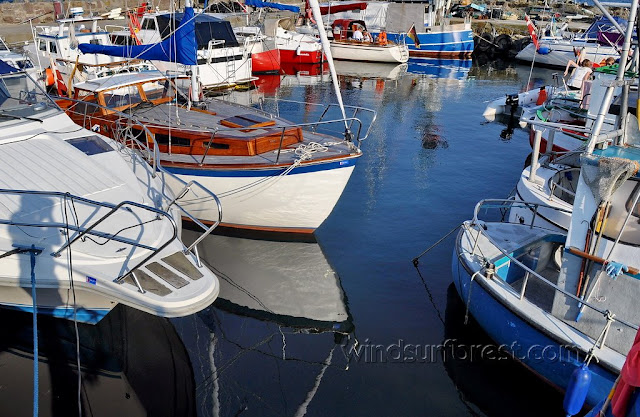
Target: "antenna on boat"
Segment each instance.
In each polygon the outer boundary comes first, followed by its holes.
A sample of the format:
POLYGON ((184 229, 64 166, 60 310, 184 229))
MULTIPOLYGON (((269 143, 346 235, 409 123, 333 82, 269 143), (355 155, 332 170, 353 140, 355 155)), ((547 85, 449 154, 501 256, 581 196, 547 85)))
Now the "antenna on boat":
POLYGON ((345 110, 341 95, 336 71, 330 49, 329 43, 322 19, 322 16, 319 5, 318 0, 308 0, 310 6, 311 6, 315 21, 316 20, 318 29, 324 52, 326 56, 329 67, 332 80, 340 109, 341 110, 345 125, 345 135, 347 140, 351 140, 351 133, 350 133, 345 110))

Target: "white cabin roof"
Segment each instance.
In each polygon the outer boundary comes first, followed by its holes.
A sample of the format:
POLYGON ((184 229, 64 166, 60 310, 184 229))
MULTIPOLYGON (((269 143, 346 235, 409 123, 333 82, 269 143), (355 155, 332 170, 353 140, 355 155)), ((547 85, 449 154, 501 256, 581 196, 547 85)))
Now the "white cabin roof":
POLYGON ((144 71, 129 73, 116 74, 87 81, 73 85, 75 88, 96 93, 103 91, 126 86, 136 84, 159 80, 163 80, 167 78, 162 72, 153 70, 154 71, 144 71))

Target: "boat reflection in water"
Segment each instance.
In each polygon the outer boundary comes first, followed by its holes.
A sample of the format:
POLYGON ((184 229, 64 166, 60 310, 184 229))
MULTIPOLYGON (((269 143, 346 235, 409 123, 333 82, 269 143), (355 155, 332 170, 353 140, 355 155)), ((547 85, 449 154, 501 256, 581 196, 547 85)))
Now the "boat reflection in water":
POLYGON ((407 72, 407 64, 365 62, 349 61, 340 61, 336 60, 334 63, 338 76, 363 78, 366 79, 373 79, 396 80, 407 72))
POLYGON ((415 74, 420 74, 425 75, 431 78, 458 80, 464 80, 468 77, 472 64, 472 59, 430 59, 410 59, 408 62, 408 67, 407 72, 415 74))
POLYGON ((319 64, 306 64, 284 63, 281 64, 281 70, 283 75, 280 82, 280 87, 293 86, 307 86, 331 82, 331 78, 328 63, 326 62, 319 64))
MULTIPOLYGON (((221 276, 221 296, 216 304, 194 316, 172 320, 189 349, 194 367, 200 416, 237 415, 245 410, 268 410, 271 415, 303 415, 314 406, 313 400, 327 371, 343 373, 348 364, 343 348, 352 342, 353 325, 339 278, 329 264, 317 243, 263 241, 211 235, 206 238, 201 256, 206 264, 212 266, 221 276)), ((195 239, 197 233, 186 230, 182 233, 185 240, 195 239)))
MULTIPOLYGON (((79 415, 104 416, 196 416, 194 377, 187 351, 171 323, 166 319, 150 315, 119 304, 97 325, 78 323, 78 334, 80 345, 80 367, 82 371, 81 396, 82 414, 78 406, 78 382, 76 348, 76 334, 73 321, 38 316, 39 372, 39 416, 75 416, 79 415)), ((33 408, 33 351, 32 314, 0 309, 3 330, 0 344, 0 416, 31 416, 33 408)))
POLYGON ((444 318, 443 360, 447 373, 458 389, 460 398, 470 410, 472 415, 477 415, 478 411, 494 417, 514 415, 514 409, 519 417, 548 415, 550 409, 557 409, 561 414, 563 398, 562 394, 537 377, 500 348, 482 329, 470 315, 465 325, 466 308, 464 302, 457 293, 452 283, 447 290, 447 302, 444 318))

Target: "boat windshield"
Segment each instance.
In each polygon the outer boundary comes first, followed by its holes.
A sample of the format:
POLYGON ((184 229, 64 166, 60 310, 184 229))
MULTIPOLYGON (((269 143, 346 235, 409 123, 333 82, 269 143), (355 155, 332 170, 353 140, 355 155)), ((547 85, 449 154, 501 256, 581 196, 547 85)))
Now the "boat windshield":
POLYGON ((168 92, 163 83, 154 80, 149 82, 127 86, 108 91, 104 93, 105 106, 114 109, 126 108, 145 101, 152 101, 167 96, 168 92))
POLYGON ((0 117, 6 118, 7 117, 23 118, 34 117, 40 118, 60 112, 59 108, 55 103, 37 84, 33 79, 24 73, 20 72, 7 73, 0 77, 0 117))

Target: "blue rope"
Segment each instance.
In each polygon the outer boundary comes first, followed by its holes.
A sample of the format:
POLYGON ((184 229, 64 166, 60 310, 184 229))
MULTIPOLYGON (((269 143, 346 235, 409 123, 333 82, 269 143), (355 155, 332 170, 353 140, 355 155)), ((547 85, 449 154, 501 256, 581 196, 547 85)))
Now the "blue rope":
POLYGON ((37 417, 39 413, 38 407, 39 387, 39 375, 38 371, 39 361, 38 347, 37 324, 37 313, 36 290, 36 278, 35 274, 36 254, 36 248, 32 245, 30 253, 31 275, 31 285, 33 305, 33 331, 34 361, 33 359, 34 367, 34 380, 33 403, 33 416, 37 417))

